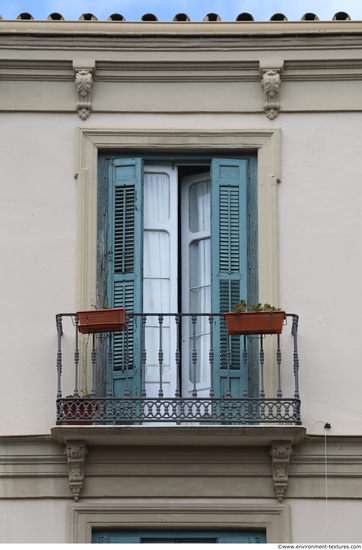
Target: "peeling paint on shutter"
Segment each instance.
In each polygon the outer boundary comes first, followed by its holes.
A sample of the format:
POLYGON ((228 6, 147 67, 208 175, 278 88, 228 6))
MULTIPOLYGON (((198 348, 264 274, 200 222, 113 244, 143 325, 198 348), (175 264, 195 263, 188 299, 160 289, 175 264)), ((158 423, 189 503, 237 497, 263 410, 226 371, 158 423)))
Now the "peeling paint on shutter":
MULTIPOLYGON (((109 168, 111 175, 109 179, 111 185, 109 203, 109 211, 113 213, 110 217, 109 240, 111 247, 110 254, 112 266, 108 286, 110 302, 114 307, 124 307, 128 313, 136 312, 140 313, 142 309, 142 299, 143 221, 142 189, 143 185, 143 161, 139 159, 115 159, 113 163, 109 168)), ((136 397, 140 395, 141 387, 141 324, 140 319, 131 320, 129 324, 128 338, 129 356, 128 374, 130 395, 136 397)), ((125 332, 114 335, 114 395, 120 397, 124 396, 126 374, 126 367, 124 363, 126 340, 125 332)))

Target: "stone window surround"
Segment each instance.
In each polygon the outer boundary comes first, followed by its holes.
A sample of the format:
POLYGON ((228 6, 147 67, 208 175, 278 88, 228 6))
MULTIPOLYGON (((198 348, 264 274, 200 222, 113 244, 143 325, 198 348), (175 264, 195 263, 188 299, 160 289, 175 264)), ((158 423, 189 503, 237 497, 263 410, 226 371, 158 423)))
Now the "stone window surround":
POLYGON ((240 504, 237 499, 167 499, 160 501, 160 499, 126 499, 119 503, 106 503, 102 502, 70 505, 69 510, 69 543, 91 543, 92 529, 106 530, 111 529, 145 529, 189 530, 226 529, 230 530, 245 529, 266 529, 267 543, 285 543, 290 542, 290 512, 289 505, 245 504, 240 504))
MULTIPOLYGON (((78 181, 77 200, 78 204, 77 225, 77 291, 76 304, 77 310, 88 310, 92 301, 96 301, 97 263, 97 208, 98 150, 117 150, 139 156, 143 152, 159 154, 163 152, 188 153, 192 154, 209 152, 213 155, 222 154, 230 154, 233 158, 245 152, 257 151, 258 209, 258 257, 259 301, 279 306, 279 270, 277 185, 281 179, 281 128, 251 128, 214 130, 192 129, 130 129, 77 127, 75 143, 75 176, 78 181)), ((276 367, 266 374, 265 389, 271 396, 274 392, 276 385, 276 367)), ((275 355, 273 339, 268 339, 265 344, 266 359, 275 355)))

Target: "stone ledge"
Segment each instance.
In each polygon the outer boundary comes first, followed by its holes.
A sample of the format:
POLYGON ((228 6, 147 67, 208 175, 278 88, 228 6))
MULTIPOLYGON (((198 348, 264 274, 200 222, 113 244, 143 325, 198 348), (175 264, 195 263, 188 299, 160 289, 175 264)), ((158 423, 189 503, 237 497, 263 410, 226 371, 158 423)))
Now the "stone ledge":
POLYGON ((303 426, 56 426, 51 429, 52 439, 59 444, 65 444, 69 441, 76 440, 82 440, 88 445, 120 445, 185 446, 271 446, 273 441, 285 441, 293 445, 299 445, 305 438, 306 430, 303 426))

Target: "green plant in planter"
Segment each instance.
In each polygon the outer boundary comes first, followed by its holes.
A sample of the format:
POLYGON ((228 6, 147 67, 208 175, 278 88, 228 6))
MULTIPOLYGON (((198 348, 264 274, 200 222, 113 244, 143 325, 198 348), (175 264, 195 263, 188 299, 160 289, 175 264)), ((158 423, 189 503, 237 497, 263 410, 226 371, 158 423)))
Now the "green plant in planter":
POLYGON ((96 303, 95 303, 93 299, 91 301, 91 307, 95 309, 95 310, 102 309, 110 309, 108 305, 104 302, 102 297, 98 292, 98 296, 100 304, 100 308, 98 308, 96 303))
POLYGON ((252 304, 249 300, 246 301, 242 299, 242 300, 233 307, 233 312, 237 314, 240 314, 246 312, 260 312, 264 311, 268 312, 277 311, 281 311, 281 308, 277 308, 267 303, 263 305, 260 303, 256 304, 252 304))

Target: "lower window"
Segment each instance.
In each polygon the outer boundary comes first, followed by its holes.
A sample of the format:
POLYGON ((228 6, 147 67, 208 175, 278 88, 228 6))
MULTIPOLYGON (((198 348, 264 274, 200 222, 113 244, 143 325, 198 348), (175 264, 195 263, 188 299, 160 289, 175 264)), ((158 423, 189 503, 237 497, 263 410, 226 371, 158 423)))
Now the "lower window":
POLYGON ((207 543, 249 543, 253 544, 258 543, 266 543, 266 534, 265 530, 251 531, 125 531, 93 531, 92 536, 92 543, 142 543, 151 544, 153 543, 164 544, 207 543))

